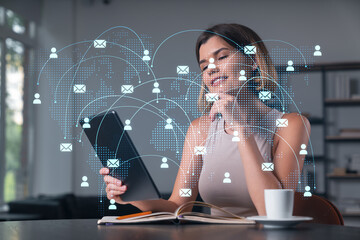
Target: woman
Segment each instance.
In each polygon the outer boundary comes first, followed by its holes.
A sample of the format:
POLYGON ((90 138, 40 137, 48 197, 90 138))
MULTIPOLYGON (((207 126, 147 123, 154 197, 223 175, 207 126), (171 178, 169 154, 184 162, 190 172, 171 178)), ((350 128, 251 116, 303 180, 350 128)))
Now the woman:
MULTIPOLYGON (((182 204, 189 201, 194 201, 199 193, 205 202, 212 203, 236 214, 244 216, 255 215, 266 215, 264 199, 264 189, 274 189, 279 188, 296 189, 303 163, 304 157, 299 154, 301 144, 308 143, 310 132, 310 125, 307 119, 296 113, 284 114, 267 106, 257 98, 257 93, 262 90, 273 91, 276 86, 276 73, 269 56, 268 51, 258 35, 250 29, 244 26, 236 24, 220 24, 210 28, 201 34, 196 45, 196 54, 202 73, 202 87, 198 103, 200 110, 205 114, 193 121, 188 130, 185 141, 181 163, 172 194, 169 200, 150 200, 129 202, 143 211, 173 211, 182 204), (192 188, 192 197, 182 197, 178 195, 181 188, 192 188), (206 93, 216 93, 219 98, 216 102, 206 102, 206 93), (275 171, 263 171, 262 166, 264 162, 273 162, 275 171), (256 46, 256 54, 245 54, 244 50, 245 46, 256 46), (287 120, 288 127, 276 127, 275 122, 280 119, 283 121, 287 120), (207 153, 203 155, 197 155, 195 150, 200 147, 205 147, 207 153)), ((105 176, 107 197, 121 204, 126 204, 121 199, 121 195, 126 191, 126 187, 118 180, 111 177, 107 168, 102 168, 99 173, 105 176)), ((212 209, 212 214, 219 215, 218 211, 212 209)))

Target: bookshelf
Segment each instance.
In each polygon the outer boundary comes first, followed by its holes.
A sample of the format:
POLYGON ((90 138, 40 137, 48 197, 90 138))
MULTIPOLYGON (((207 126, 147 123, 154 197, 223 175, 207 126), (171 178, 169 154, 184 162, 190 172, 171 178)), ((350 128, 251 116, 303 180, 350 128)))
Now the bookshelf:
POLYGON ((335 180, 347 180, 360 179, 360 174, 346 174, 340 175, 330 174, 326 176, 328 177, 327 178, 335 180))
POLYGON ((329 142, 347 142, 360 141, 360 136, 326 136, 325 140, 329 142))
POLYGON ((360 106, 360 99, 325 99, 325 106, 332 106, 334 107, 339 106, 343 107, 350 106, 360 106))
MULTIPOLYGON (((329 155, 330 147, 335 144, 359 144, 360 140, 360 134, 351 133, 350 136, 332 135, 328 132, 334 122, 329 122, 329 109, 336 108, 359 107, 359 114, 360 112, 360 98, 334 98, 331 96, 327 96, 328 92, 328 87, 332 87, 336 88, 336 86, 329 85, 329 72, 333 73, 351 71, 360 71, 360 62, 340 62, 338 63, 324 63, 316 64, 310 67, 299 66, 294 66, 298 71, 298 73, 320 73, 321 78, 322 110, 322 117, 308 117, 309 121, 312 126, 316 125, 322 128, 323 136, 323 155, 314 156, 315 162, 321 162, 324 179, 320 179, 324 184, 324 192, 315 191, 315 194, 323 196, 327 198, 334 199, 335 201, 340 200, 336 193, 332 192, 329 192, 331 189, 330 185, 341 180, 345 184, 360 180, 360 173, 354 174, 348 174, 336 175, 330 172, 330 162, 334 160, 329 155)), ((286 72, 286 66, 279 66, 275 68, 278 70, 279 75, 284 74, 293 74, 286 72)), ((344 212, 342 216, 356 217, 360 217, 360 213, 352 213, 344 212)), ((340 159, 336 163, 342 163, 347 159, 340 159)), ((309 159, 313 156, 307 156, 309 159)))
POLYGON ((324 123, 324 119, 322 118, 311 117, 309 118, 308 119, 311 125, 317 125, 321 124, 320 125, 324 123))

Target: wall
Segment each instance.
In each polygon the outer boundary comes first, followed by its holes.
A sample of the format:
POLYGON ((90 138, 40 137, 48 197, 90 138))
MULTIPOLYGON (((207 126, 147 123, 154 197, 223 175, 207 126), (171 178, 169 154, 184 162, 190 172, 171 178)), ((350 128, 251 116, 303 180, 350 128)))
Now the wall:
MULTIPOLYGON (((112 26, 121 25, 130 27, 139 33, 151 35, 156 45, 169 35, 176 32, 187 29, 204 29, 214 24, 222 22, 237 22, 251 27, 264 39, 279 39, 290 42, 296 46, 320 44, 323 52, 322 62, 349 61, 360 61, 360 44, 355 44, 355 40, 360 39, 360 16, 357 11, 360 6, 360 2, 354 0, 340 1, 275 1, 257 1, 256 3, 239 1, 179 1, 175 2, 153 1, 112 1, 110 5, 105 5, 100 1, 75 1, 75 7, 70 0, 64 1, 53 1, 43 1, 42 21, 39 30, 39 47, 49 49, 53 45, 64 46, 76 41, 93 39, 100 33, 112 26)), ((43 105, 41 109, 37 109, 37 137, 35 179, 33 193, 59 193, 73 191, 78 194, 86 194, 97 193, 96 187, 84 190, 79 187, 81 176, 88 175, 90 183, 97 183, 96 174, 90 170, 84 161, 88 153, 76 150, 72 156, 66 158, 58 152, 58 142, 62 137, 58 130, 54 130, 54 122, 50 119, 47 106, 43 105)), ((160 51, 157 65, 162 67, 157 69, 162 76, 171 76, 179 59, 189 65, 191 69, 197 69, 194 50, 194 42, 198 33, 188 33, 170 40, 160 51)), ((171 192, 176 169, 168 171, 168 176, 164 175, 169 181, 156 180, 162 192, 171 192)), ((161 174, 157 165, 150 165, 148 169, 157 176, 161 174)), ((136 144, 141 144, 141 136, 133 136, 136 144)), ((41 92, 47 92, 46 86, 42 86, 41 92)), ((153 149, 143 149, 145 153, 153 149)), ((298 95, 304 94, 299 90, 298 95)))
MULTIPOLYGON (((59 150, 59 144, 63 137, 57 124, 51 117, 49 111, 50 104, 49 99, 52 99, 51 92, 47 80, 49 76, 42 74, 39 87, 35 87, 37 79, 32 79, 34 87, 34 92, 40 92, 42 103, 41 105, 34 105, 35 117, 35 147, 34 154, 33 179, 31 190, 32 195, 43 194, 55 194, 73 191, 73 169, 74 162, 72 154, 61 154, 59 150)), ((49 1, 43 1, 41 22, 38 26, 38 44, 37 55, 39 51, 48 50, 50 55, 50 50, 53 46, 59 48, 72 42, 74 38, 73 29, 73 24, 74 20, 72 15, 73 3, 71 0, 60 1, 53 0, 49 1)), ((36 63, 37 69, 45 63, 37 56, 36 63)), ((71 50, 66 54, 72 54, 71 50)))

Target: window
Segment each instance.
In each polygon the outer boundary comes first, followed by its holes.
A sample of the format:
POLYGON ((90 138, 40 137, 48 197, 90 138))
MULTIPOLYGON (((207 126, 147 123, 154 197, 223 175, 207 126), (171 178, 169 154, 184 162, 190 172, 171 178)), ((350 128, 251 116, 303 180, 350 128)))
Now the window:
POLYGON ((23 98, 24 84, 24 55, 25 49, 24 45, 20 42, 7 38, 5 42, 6 75, 5 80, 6 91, 5 102, 5 169, 6 171, 4 181, 4 201, 7 202, 16 199, 16 192, 17 180, 21 179, 20 172, 22 141, 23 110, 24 102, 23 98))
POLYGON ((29 52, 35 44, 34 40, 36 31, 35 24, 29 22, 13 11, 4 8, 0 6, 0 85, 1 89, 0 94, 0 102, 1 106, 0 117, 0 203, 7 202, 24 197, 27 183, 27 179, 24 177, 29 159, 27 155, 28 141, 27 133, 28 129, 24 128, 29 117, 25 113, 29 112, 26 107, 26 103, 30 101, 28 91, 29 87, 25 80, 28 73, 25 71, 28 61, 29 52))
POLYGON ((6 22, 9 27, 16 33, 20 34, 24 34, 26 29, 25 24, 25 20, 18 15, 13 12, 13 11, 7 9, 6 12, 6 22))
POLYGON ((3 7, 0 6, 0 25, 3 25, 4 23, 4 18, 5 20, 4 16, 5 16, 4 12, 5 12, 3 7))

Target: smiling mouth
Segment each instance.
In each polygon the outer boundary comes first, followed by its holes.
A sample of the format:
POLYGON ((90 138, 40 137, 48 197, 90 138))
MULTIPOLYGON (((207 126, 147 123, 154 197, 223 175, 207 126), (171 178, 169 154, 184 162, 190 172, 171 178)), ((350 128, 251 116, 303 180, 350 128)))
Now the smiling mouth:
POLYGON ((217 86, 219 85, 229 77, 225 76, 220 76, 222 77, 218 77, 212 80, 211 82, 211 86, 217 86))

